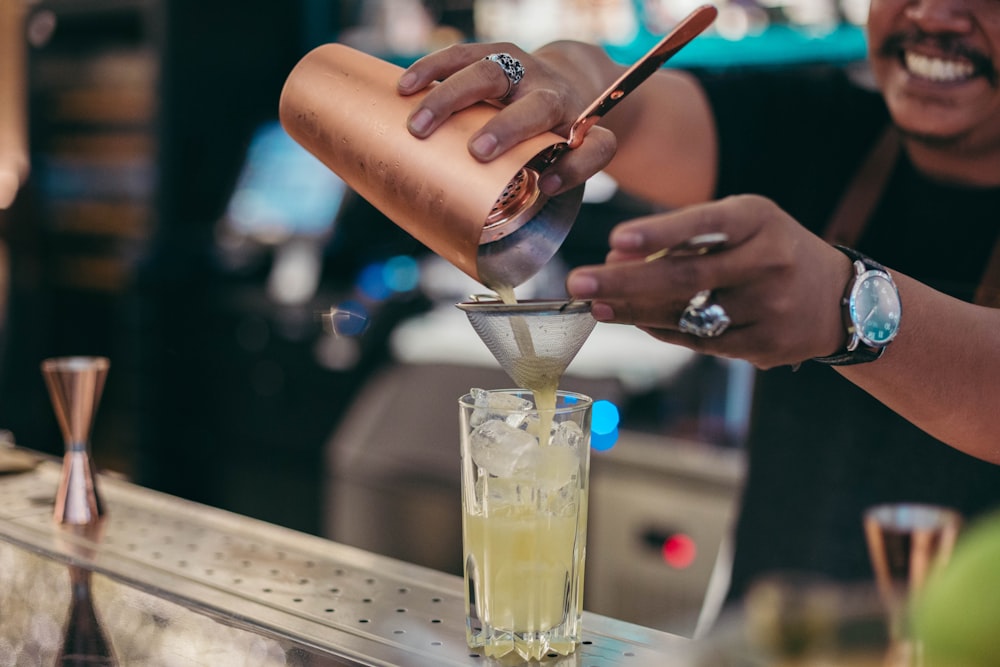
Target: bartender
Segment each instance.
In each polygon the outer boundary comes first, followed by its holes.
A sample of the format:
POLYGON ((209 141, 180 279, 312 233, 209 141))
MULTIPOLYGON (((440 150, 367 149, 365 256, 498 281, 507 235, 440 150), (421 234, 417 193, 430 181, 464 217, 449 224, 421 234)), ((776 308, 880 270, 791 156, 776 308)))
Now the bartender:
MULTIPOLYGON (((626 190, 670 211, 622 223, 611 232, 606 263, 575 268, 566 284, 572 297, 593 300, 593 313, 600 321, 633 324, 664 341, 708 354, 748 360, 759 368, 749 440, 749 469, 736 534, 731 596, 741 596, 756 577, 774 570, 816 572, 847 581, 872 577, 861 526, 862 510, 879 502, 914 501, 952 506, 970 519, 1000 504, 1000 280, 1000 79, 996 57, 1000 43, 1000 5, 984 0, 872 0, 867 26, 871 88, 838 67, 715 73, 659 72, 617 107, 541 179, 544 192, 558 194, 604 168, 626 190), (662 251, 705 233, 724 234, 728 240, 710 254, 677 257, 662 251), (845 295, 853 295, 856 308, 845 307, 845 295)), ((401 75, 398 92, 408 96, 441 79, 409 116, 410 132, 428 137, 457 110, 482 100, 498 100, 505 108, 470 138, 469 151, 488 162, 524 139, 548 129, 564 134, 585 105, 622 73, 599 48, 579 43, 558 42, 528 53, 510 44, 460 44, 423 57, 401 75)))

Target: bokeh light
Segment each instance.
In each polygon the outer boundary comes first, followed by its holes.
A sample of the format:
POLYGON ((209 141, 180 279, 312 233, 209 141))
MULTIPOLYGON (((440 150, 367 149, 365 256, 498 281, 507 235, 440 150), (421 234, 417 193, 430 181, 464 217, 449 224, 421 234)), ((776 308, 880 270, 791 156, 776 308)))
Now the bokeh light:
POLYGON ((362 268, 357 280, 357 287, 364 296, 373 301, 380 302, 388 299, 395 294, 409 292, 416 288, 419 284, 420 272, 418 263, 413 257, 406 255, 399 255, 384 261, 373 262, 362 268))
POLYGON ((616 444, 618 437, 618 427, 620 419, 620 414, 616 405, 608 400, 599 400, 594 402, 592 409, 591 428, 591 448, 597 451, 608 451, 616 444))
POLYGON ((384 263, 380 262, 374 262, 363 267, 358 276, 357 282, 357 286, 361 293, 367 298, 377 302, 383 301, 389 297, 393 292, 385 280, 384 273, 384 263))
POLYGON ((322 315, 325 329, 334 335, 351 337, 361 335, 367 327, 370 319, 368 311, 362 303, 351 300, 346 300, 333 307, 327 312, 322 315))
POLYGON ((403 293, 411 291, 418 286, 420 276, 419 265, 413 257, 406 255, 399 255, 386 261, 382 270, 384 283, 392 292, 403 293))
POLYGON ((669 565, 677 569, 684 569, 690 566, 695 560, 697 553, 697 546, 693 539, 688 535, 681 533, 675 533, 665 540, 662 547, 662 558, 669 565))
POLYGON ((617 430, 619 425, 620 417, 619 410, 615 404, 606 400, 599 400, 594 402, 592 410, 592 432, 598 434, 607 434, 617 430))
POLYGON ((591 448, 596 451, 607 451, 613 448, 618 439, 618 430, 616 429, 609 433, 598 433, 592 432, 591 437, 591 448))

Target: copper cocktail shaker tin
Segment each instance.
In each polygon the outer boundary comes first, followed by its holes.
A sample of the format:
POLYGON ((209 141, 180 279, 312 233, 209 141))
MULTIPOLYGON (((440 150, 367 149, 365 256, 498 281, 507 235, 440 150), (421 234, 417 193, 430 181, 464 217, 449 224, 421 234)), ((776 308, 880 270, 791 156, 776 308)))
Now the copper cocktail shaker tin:
POLYGON ((428 138, 420 139, 409 134, 405 120, 425 93, 405 97, 396 93, 396 83, 403 70, 398 66, 340 44, 328 44, 316 48, 302 58, 287 78, 280 100, 280 120, 290 136, 316 156, 351 187, 397 225, 476 280, 490 287, 516 286, 534 274, 555 254, 573 223, 582 201, 582 186, 550 200, 537 189, 537 173, 524 168, 535 155, 565 139, 550 132, 524 142, 494 161, 482 164, 468 153, 468 140, 498 109, 484 102, 457 113, 428 138))
POLYGON ((718 12, 711 4, 696 8, 584 111, 572 126, 568 139, 548 131, 526 141, 486 164, 478 161, 467 151, 468 140, 498 109, 484 101, 454 114, 428 138, 418 139, 408 132, 405 121, 426 92, 404 97, 395 90, 401 67, 340 44, 321 45, 304 56, 287 77, 279 104, 280 121, 290 136, 322 161, 360 195, 423 244, 493 290, 516 287, 536 273, 560 248, 580 209, 583 185, 550 199, 537 188, 538 177, 566 150, 580 146, 588 129, 667 60, 712 23, 718 12))

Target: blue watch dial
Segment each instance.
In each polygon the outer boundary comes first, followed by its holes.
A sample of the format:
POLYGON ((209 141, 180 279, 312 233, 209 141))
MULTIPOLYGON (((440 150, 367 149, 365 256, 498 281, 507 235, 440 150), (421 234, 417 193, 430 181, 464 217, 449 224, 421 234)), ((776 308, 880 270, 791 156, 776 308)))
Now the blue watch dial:
POLYGON ((863 344, 875 347, 885 346, 896 334, 898 330, 901 310, 898 294, 890 280, 884 273, 877 271, 866 271, 856 281, 850 297, 849 307, 851 320, 854 324, 855 333, 863 344))

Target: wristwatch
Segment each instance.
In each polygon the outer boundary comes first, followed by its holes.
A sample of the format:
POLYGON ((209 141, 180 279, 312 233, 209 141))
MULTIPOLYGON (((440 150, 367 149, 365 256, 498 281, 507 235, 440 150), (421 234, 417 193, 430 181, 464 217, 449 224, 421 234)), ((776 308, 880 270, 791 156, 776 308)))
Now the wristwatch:
POLYGON ((833 355, 813 358, 817 362, 830 365, 847 365, 871 362, 877 360, 898 333, 901 313, 901 303, 897 287, 888 271, 881 264, 850 248, 835 244, 834 246, 853 260, 854 275, 848 283, 841 301, 842 313, 848 336, 848 344, 844 350, 833 355))

